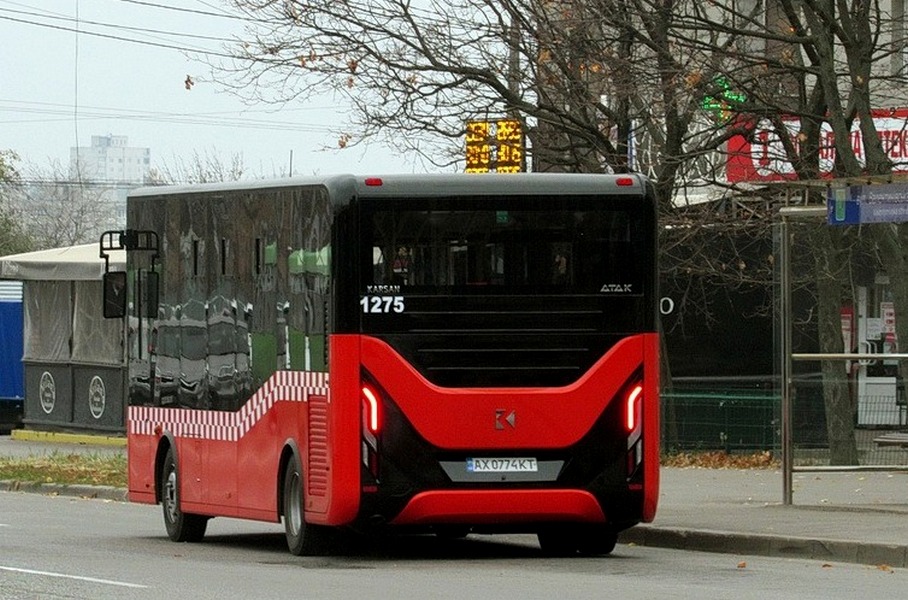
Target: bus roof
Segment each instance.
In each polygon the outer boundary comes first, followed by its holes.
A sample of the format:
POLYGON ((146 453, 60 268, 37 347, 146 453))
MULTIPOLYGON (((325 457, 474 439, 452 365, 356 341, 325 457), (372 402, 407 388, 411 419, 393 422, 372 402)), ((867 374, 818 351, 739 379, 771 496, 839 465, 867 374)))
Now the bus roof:
POLYGON ((145 187, 130 191, 129 197, 165 196, 178 194, 273 189, 296 187, 321 186, 327 188, 333 197, 354 196, 365 197, 434 196, 463 195, 496 195, 509 194, 542 195, 572 193, 591 194, 607 192, 615 194, 640 195, 645 193, 648 181, 640 174, 625 174, 621 175, 557 173, 479 174, 454 173, 450 174, 399 174, 370 176, 340 175, 317 177, 296 177, 188 185, 145 187))

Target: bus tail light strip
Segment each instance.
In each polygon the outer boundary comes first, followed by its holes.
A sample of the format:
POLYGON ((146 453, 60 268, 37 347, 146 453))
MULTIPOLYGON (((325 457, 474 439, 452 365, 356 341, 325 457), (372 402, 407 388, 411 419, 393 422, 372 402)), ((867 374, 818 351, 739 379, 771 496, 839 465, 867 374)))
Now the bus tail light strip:
POLYGON ((380 411, 378 394, 368 386, 363 386, 362 390, 363 404, 363 423, 364 431, 374 437, 379 433, 380 427, 380 411))
POLYGON ((642 396, 643 388, 642 384, 635 384, 627 395, 625 403, 626 407, 626 428, 629 435, 629 446, 640 437, 642 429, 642 396))

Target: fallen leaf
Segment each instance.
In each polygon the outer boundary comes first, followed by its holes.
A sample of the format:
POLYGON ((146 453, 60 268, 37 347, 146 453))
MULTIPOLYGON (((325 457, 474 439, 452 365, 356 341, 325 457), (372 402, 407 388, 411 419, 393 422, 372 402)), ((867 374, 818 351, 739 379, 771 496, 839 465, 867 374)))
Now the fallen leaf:
POLYGON ((744 569, 747 567, 747 563, 744 561, 742 561, 737 564, 737 568, 740 569, 744 569))
POLYGON ((828 563, 824 563, 822 566, 823 569, 831 569, 832 567, 832 565, 828 563))

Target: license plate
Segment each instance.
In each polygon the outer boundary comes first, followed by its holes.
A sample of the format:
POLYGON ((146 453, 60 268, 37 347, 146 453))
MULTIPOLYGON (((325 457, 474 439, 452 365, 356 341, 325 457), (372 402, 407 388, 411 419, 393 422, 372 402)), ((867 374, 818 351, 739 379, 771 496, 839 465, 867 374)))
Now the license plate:
POLYGON ((503 473, 526 472, 537 472, 538 468, 536 458, 518 457, 516 458, 473 458, 467 459, 466 465, 467 471, 477 473, 503 473))

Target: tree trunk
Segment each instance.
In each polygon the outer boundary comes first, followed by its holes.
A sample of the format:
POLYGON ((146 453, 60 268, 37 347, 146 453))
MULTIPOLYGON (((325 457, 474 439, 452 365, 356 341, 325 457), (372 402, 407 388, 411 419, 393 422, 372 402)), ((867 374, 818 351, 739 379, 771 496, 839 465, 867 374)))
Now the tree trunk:
MULTIPOLYGON (((849 252, 843 251, 839 232, 821 224, 818 242, 814 245, 818 302, 818 332, 820 353, 842 353, 844 349, 840 312, 843 293, 842 274, 849 252)), ((821 361, 823 381, 823 391, 830 458, 830 465, 858 465, 859 461, 854 429, 854 416, 848 382, 843 361, 821 361)))

